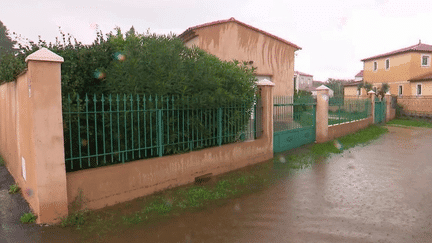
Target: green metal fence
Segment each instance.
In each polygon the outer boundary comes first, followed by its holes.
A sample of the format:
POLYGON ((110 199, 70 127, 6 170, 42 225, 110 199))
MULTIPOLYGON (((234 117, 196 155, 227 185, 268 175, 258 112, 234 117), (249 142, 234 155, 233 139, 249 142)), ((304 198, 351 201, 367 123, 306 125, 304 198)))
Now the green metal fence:
POLYGON ((332 125, 359 120, 367 118, 371 115, 371 104, 369 99, 342 97, 331 97, 329 100, 329 105, 328 124, 332 125))
POLYGON ((274 106, 273 110, 274 132, 296 129, 297 128, 301 128, 313 125, 315 120, 315 107, 316 103, 313 97, 306 96, 304 97, 282 96, 275 96, 273 99, 274 106))
POLYGON ((385 98, 382 98, 382 101, 380 98, 376 97, 375 100, 375 123, 380 123, 385 122, 386 108, 386 102, 385 98))
POLYGON ((98 96, 94 95, 90 96, 86 95, 82 100, 78 95, 74 98, 68 97, 63 106, 65 152, 66 168, 67 172, 142 159, 180 153, 255 138, 256 130, 256 113, 250 103, 232 105, 210 109, 191 107, 191 104, 200 104, 195 100, 170 96, 120 95, 98 96))

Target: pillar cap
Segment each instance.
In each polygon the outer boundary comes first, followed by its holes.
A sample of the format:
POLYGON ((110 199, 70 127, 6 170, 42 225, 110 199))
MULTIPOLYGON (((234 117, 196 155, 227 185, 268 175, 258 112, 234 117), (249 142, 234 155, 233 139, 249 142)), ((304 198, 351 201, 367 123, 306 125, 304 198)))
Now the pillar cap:
POLYGON ((376 93, 372 90, 371 90, 367 93, 370 94, 374 94, 376 93))
POLYGON ((47 49, 48 48, 41 48, 41 49, 37 51, 26 57, 25 61, 27 62, 30 61, 41 61, 56 62, 60 62, 60 63, 64 62, 64 58, 47 49))
POLYGON ((259 86, 275 86, 275 84, 269 80, 268 79, 264 79, 257 82, 258 87, 259 86))

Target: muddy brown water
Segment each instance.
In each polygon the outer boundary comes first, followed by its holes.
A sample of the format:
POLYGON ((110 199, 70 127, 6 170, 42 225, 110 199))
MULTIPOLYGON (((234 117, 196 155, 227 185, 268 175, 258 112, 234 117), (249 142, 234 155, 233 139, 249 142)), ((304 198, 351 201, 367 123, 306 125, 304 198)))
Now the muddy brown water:
MULTIPOLYGON (((286 242, 432 242, 432 129, 390 127, 388 133, 364 147, 360 146, 331 157, 325 161, 281 178, 276 184, 258 192, 232 200, 222 206, 210 208, 197 212, 189 212, 152 225, 134 226, 129 229, 107 235, 102 241, 107 242, 286 242)), ((35 231, 29 235, 39 235, 35 231)), ((39 236, 36 241, 44 239, 39 236)), ((68 239, 75 237, 69 234, 68 239)))

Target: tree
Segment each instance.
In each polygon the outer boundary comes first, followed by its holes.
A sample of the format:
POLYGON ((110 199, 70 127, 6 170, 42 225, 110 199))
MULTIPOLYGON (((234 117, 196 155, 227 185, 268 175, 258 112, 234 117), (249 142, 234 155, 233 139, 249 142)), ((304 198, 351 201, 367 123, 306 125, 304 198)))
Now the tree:
POLYGON ((9 36, 9 32, 5 25, 0 21, 0 61, 2 57, 2 56, 7 53, 11 53, 15 51, 14 46, 16 43, 16 41, 13 41, 9 36))
POLYGON ((366 82, 364 85, 364 87, 368 93, 371 89, 372 90, 373 87, 372 84, 366 82))
POLYGON ((334 91, 334 96, 343 96, 344 94, 344 84, 345 84, 352 81, 350 80, 336 79, 328 78, 326 86, 328 87, 334 91))
POLYGON ((381 87, 378 90, 377 95, 381 97, 382 98, 384 98, 385 94, 389 91, 389 87, 388 83, 383 83, 381 87))

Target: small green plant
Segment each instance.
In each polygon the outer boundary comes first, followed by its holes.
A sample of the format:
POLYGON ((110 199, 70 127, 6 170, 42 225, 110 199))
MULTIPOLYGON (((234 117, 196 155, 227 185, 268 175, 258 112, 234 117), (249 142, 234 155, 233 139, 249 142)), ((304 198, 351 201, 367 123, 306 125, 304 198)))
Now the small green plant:
POLYGON ((396 106, 396 117, 398 117, 398 118, 402 117, 403 113, 403 106, 397 103, 396 106))
POLYGON ((161 200, 157 200, 151 203, 152 204, 148 207, 148 211, 154 211, 161 215, 164 215, 169 213, 172 209, 172 203, 171 203, 167 200, 163 199, 161 200))
POLYGON ((84 225, 87 220, 89 210, 83 209, 85 210, 80 210, 72 213, 67 216, 68 217, 62 218, 61 225, 62 227, 71 226, 76 226, 79 230, 80 226, 84 225))
POLYGON ((23 223, 31 223, 35 222, 36 218, 36 216, 31 212, 27 213, 25 213, 22 217, 21 215, 20 221, 23 223))
POLYGON ((84 225, 87 220, 90 211, 89 210, 85 208, 83 210, 83 206, 85 201, 84 196, 82 190, 80 190, 74 201, 71 204, 70 212, 71 212, 68 216, 64 217, 61 218, 61 223, 60 223, 62 227, 72 226, 76 226, 79 230, 80 226, 84 225))
POLYGON ((13 184, 15 185, 11 185, 9 188, 9 194, 14 194, 19 192, 20 190, 20 189, 17 184, 13 184))
POLYGON ((2 157, 0 155, 0 166, 4 166, 4 161, 2 157))
POLYGON ((144 221, 148 219, 148 216, 146 215, 144 216, 142 212, 138 212, 133 215, 128 217, 126 216, 124 216, 122 217, 124 224, 139 224, 139 223, 144 221))

